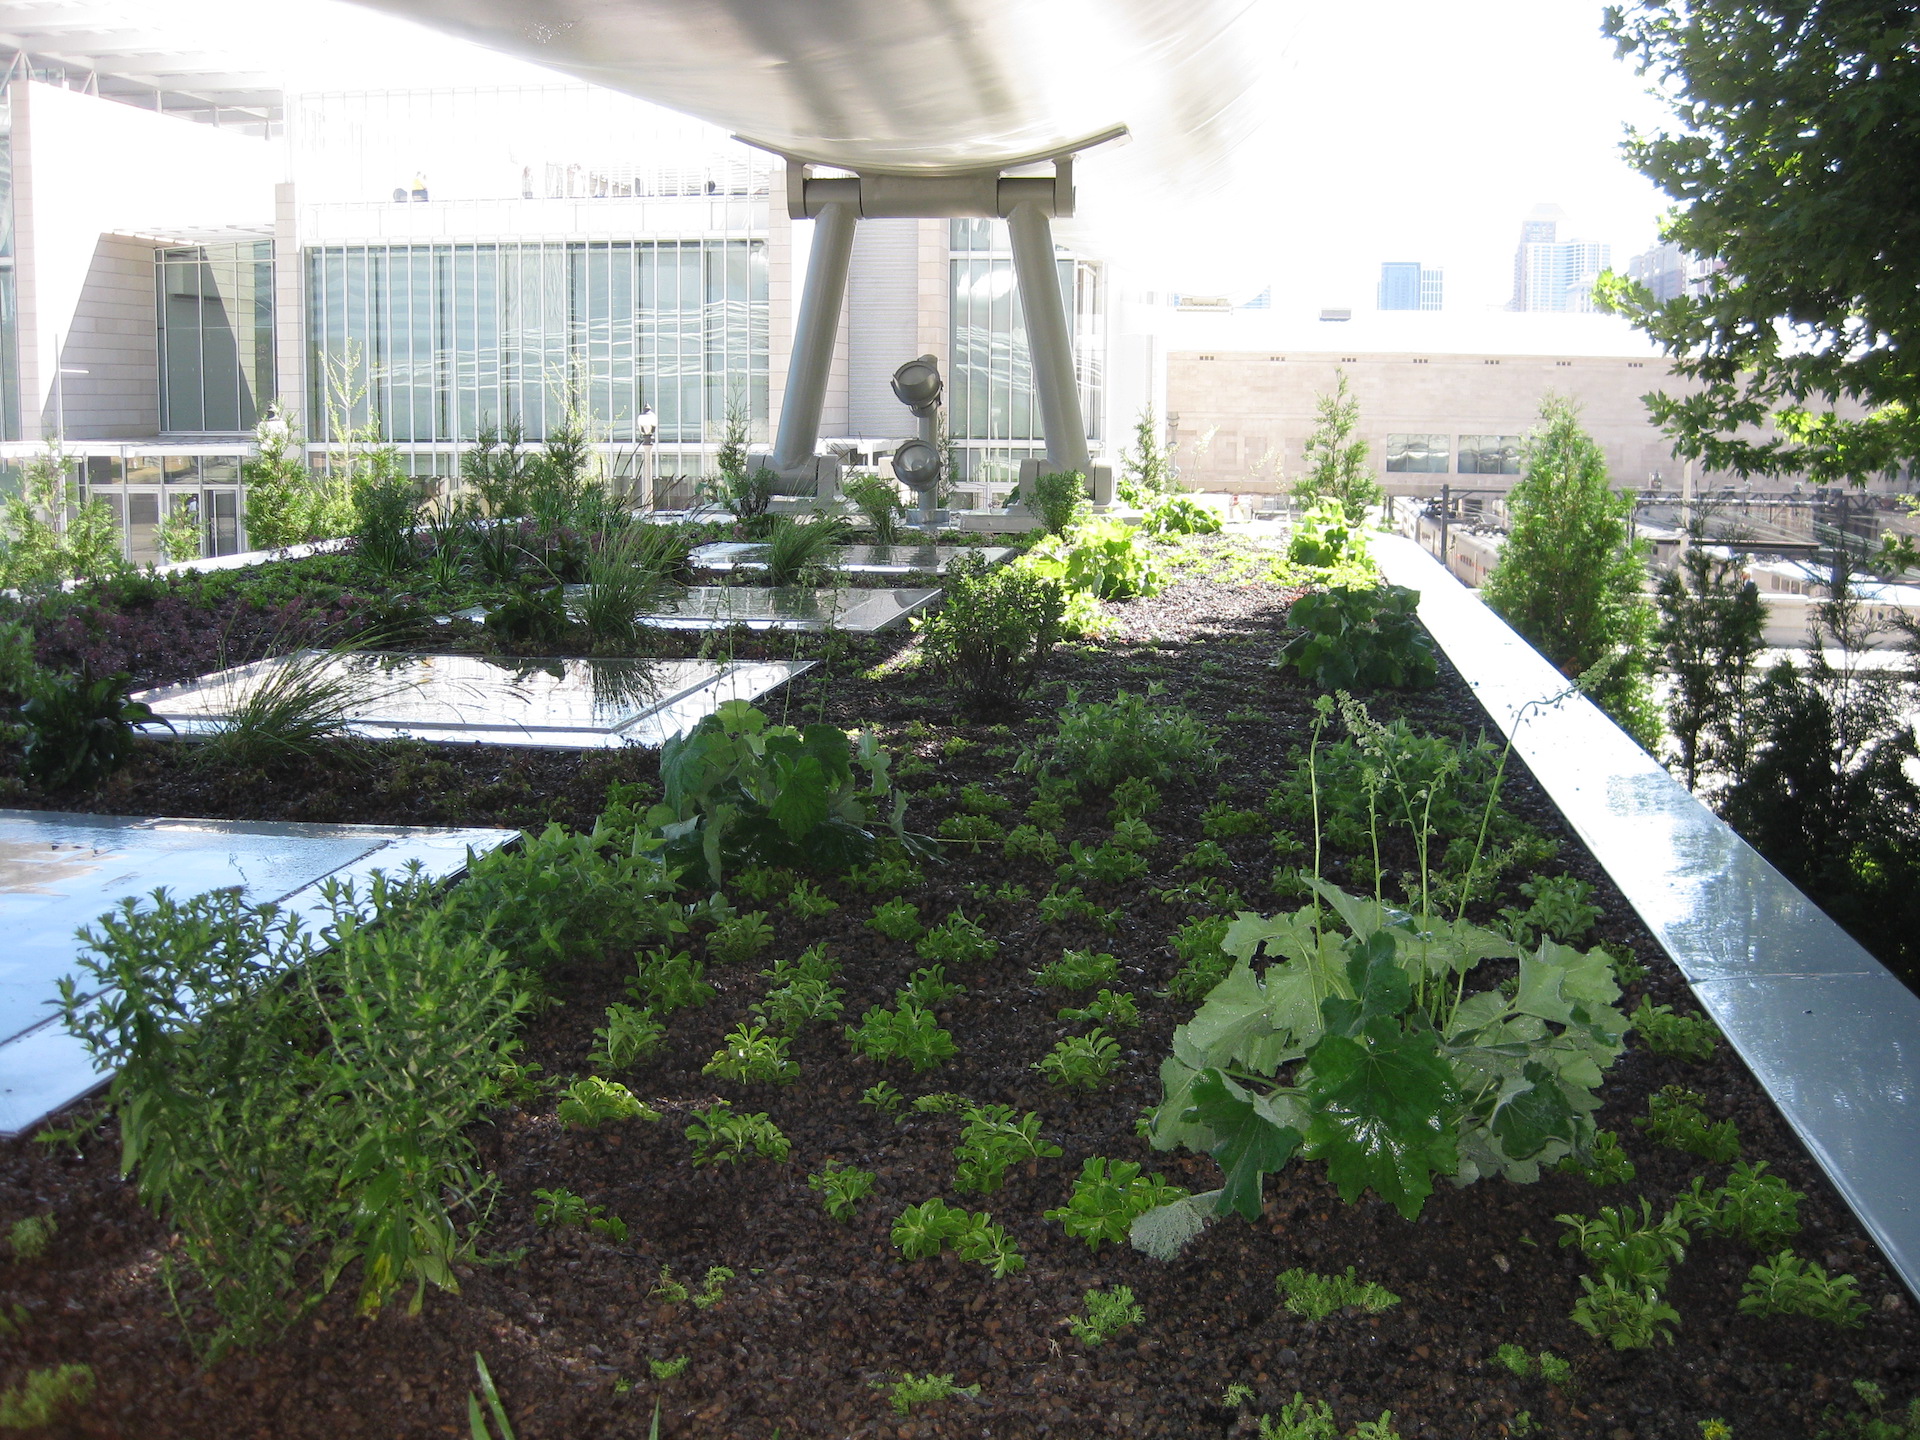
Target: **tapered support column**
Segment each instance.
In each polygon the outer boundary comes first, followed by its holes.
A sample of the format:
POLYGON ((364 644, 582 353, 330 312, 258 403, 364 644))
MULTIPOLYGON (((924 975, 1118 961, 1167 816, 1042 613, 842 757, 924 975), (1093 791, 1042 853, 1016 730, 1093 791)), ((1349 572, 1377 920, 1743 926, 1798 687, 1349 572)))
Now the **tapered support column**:
POLYGON ((829 375, 845 293, 857 214, 852 204, 834 203, 823 206, 816 218, 806 279, 797 319, 791 367, 788 374, 773 460, 775 472, 785 479, 805 470, 811 476, 829 375))
POLYGON ((1038 202, 1023 201, 1012 206, 1008 218, 1015 269, 1028 338, 1029 353, 1050 468, 1058 474, 1073 471, 1090 476, 1091 464, 1077 387, 1067 313, 1060 287, 1048 215, 1038 202))

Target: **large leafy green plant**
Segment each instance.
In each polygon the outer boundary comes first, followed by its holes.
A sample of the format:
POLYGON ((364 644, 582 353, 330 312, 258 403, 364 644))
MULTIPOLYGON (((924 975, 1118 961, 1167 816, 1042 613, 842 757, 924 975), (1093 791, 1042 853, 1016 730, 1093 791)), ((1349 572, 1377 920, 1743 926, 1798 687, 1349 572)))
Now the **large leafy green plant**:
POLYGON ((1336 587, 1303 595, 1289 610, 1289 620, 1300 632, 1283 647, 1276 663, 1294 666, 1308 679, 1325 689, 1359 686, 1420 687, 1433 684, 1439 674, 1434 646, 1416 616, 1418 594, 1405 586, 1385 585, 1371 588, 1336 587))
POLYGON ((905 794, 894 789, 889 776, 890 759, 867 732, 855 739, 831 725, 777 726, 747 701, 730 701, 663 747, 660 770, 665 802, 651 809, 647 821, 661 836, 669 863, 703 871, 717 888, 727 867, 756 863, 841 871, 873 860, 880 841, 869 827, 869 813, 883 813, 894 835, 911 849, 932 853, 931 843, 904 830, 905 794))
POLYGON ((1133 527, 1111 519, 1084 522, 1061 536, 1041 543, 1030 551, 1025 564, 1041 577, 1060 581, 1070 590, 1087 593, 1104 600, 1118 600, 1158 594, 1166 579, 1151 550, 1133 527))
POLYGON ((1537 1179, 1543 1166, 1591 1147, 1596 1086, 1621 1050, 1627 1021, 1612 1004, 1620 996, 1604 952, 1581 953, 1551 941, 1519 954, 1518 988, 1467 989, 1467 980, 1484 961, 1516 955, 1508 939, 1463 921, 1413 916, 1315 879, 1309 882, 1341 923, 1335 928, 1320 904, 1273 918, 1242 913, 1222 946, 1237 962, 1190 1022, 1180 1027, 1161 1073, 1166 1096, 1152 1117, 1150 1136, 1157 1149, 1183 1146, 1212 1155, 1224 1170, 1222 1188, 1184 1203, 1195 1225, 1204 1210, 1258 1217, 1263 1177, 1299 1157, 1326 1161, 1330 1176, 1349 1203, 1370 1187, 1410 1219, 1417 1218, 1438 1174, 1462 1185, 1496 1173, 1521 1183, 1537 1179))
POLYGON ((125 673, 100 678, 84 670, 78 673, 46 674, 36 678, 37 687, 20 708, 20 718, 26 734, 21 769, 28 778, 49 789, 71 786, 89 789, 122 767, 131 754, 136 726, 156 721, 150 706, 129 697, 130 679, 125 673))

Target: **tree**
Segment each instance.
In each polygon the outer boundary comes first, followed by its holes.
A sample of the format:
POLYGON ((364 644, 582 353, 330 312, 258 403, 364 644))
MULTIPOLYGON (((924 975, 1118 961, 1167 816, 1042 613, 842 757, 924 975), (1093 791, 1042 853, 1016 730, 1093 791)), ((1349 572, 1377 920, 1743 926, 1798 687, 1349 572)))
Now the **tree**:
POLYGON ((49 439, 44 450, 24 465, 19 492, 6 498, 0 509, 0 585, 9 588, 42 588, 56 586, 68 579, 103 579, 125 570, 120 527, 104 499, 82 501, 72 462, 55 439, 49 439))
POLYGON ((345 533, 351 517, 323 490, 305 464, 298 432, 272 410, 255 426, 256 453, 241 465, 246 497, 246 531, 249 545, 257 549, 274 549, 345 533))
POLYGON ((1359 403, 1350 393, 1344 371, 1337 371, 1336 392, 1315 397, 1318 423, 1305 448, 1306 473, 1294 484, 1292 494, 1304 506, 1308 507, 1326 498, 1339 501, 1350 524, 1362 524, 1368 506, 1380 503, 1385 495, 1367 463, 1367 443, 1354 438, 1359 422, 1359 403))
POLYGON ((1122 454, 1122 477, 1118 487, 1121 500, 1128 505, 1149 506, 1162 497, 1180 489, 1174 459, 1174 444, 1170 433, 1163 441, 1154 410, 1150 405, 1136 419, 1134 448, 1122 454))
POLYGON ((1603 29, 1667 94, 1677 123, 1670 132, 1634 134, 1625 148, 1630 161, 1678 202, 1662 236, 1715 267, 1698 291, 1663 301, 1618 275, 1602 277, 1601 301, 1647 331, 1673 358, 1674 373, 1701 382, 1697 395, 1647 395, 1650 411, 1682 454, 1699 457, 1709 469, 1755 474, 1803 473, 1820 482, 1864 479, 1920 457, 1920 49, 1920 26, 1910 5, 1773 0, 1632 0, 1607 8, 1603 29), (1841 418, 1836 409, 1844 398, 1868 406, 1865 418, 1841 418))
POLYGON ((1754 665, 1764 643, 1765 606, 1740 563, 1705 546, 1703 528, 1696 522, 1676 568, 1661 579, 1655 595, 1659 620, 1652 637, 1662 670, 1672 681, 1665 721, 1676 745, 1676 760, 1690 789, 1698 790, 1703 774, 1710 770, 1736 779, 1744 773, 1751 745, 1748 722, 1754 665))
POLYGON ((1640 548, 1628 539, 1633 496, 1611 489, 1601 449, 1581 427, 1575 407, 1564 397, 1548 396, 1541 406, 1541 424, 1527 437, 1522 456, 1523 474, 1509 492, 1510 531, 1482 594, 1486 602, 1571 679, 1602 668, 1589 682, 1593 699, 1649 750, 1657 743, 1661 726, 1650 696, 1648 646, 1655 616, 1645 593, 1646 571, 1640 548))

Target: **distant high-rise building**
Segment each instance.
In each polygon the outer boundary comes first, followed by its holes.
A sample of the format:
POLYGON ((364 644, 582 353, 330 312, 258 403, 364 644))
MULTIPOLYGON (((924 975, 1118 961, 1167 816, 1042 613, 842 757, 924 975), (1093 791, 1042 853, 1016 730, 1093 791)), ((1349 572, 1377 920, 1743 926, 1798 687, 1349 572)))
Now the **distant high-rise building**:
POLYGON ((1558 205, 1539 205, 1523 220, 1514 265, 1514 290, 1508 309, 1522 311, 1591 312, 1594 308, 1591 292, 1595 278, 1610 266, 1610 246, 1604 243, 1573 239, 1561 240, 1557 234, 1565 213, 1558 205))
POLYGON ((1672 244, 1660 244, 1631 258, 1627 267, 1628 276, 1646 287, 1656 301, 1666 301, 1677 297, 1685 291, 1689 268, 1689 256, 1680 246, 1672 244))
POLYGON ((1376 307, 1381 310, 1441 310, 1443 301, 1443 270, 1423 268, 1419 262, 1382 262, 1376 307))

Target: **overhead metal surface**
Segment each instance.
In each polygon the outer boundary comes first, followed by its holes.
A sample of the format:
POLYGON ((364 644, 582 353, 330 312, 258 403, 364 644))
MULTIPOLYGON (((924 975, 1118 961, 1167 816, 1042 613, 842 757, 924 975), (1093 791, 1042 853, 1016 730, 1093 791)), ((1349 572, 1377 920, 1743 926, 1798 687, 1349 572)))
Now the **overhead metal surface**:
POLYGON ((361 4, 713 122, 756 144, 813 162, 871 173, 951 174, 1028 162, 1071 150, 1123 126, 1128 137, 1089 153, 1075 177, 1083 194, 1081 214, 1111 242, 1122 228, 1135 248, 1217 227, 1224 214, 1206 202, 1264 189, 1249 162, 1272 163, 1261 151, 1287 0, 356 0, 361 4))

